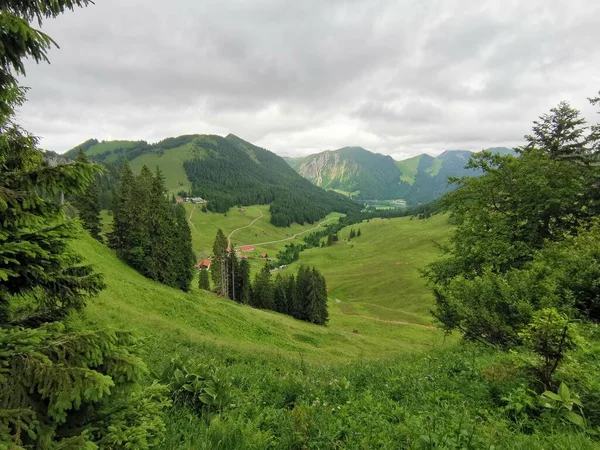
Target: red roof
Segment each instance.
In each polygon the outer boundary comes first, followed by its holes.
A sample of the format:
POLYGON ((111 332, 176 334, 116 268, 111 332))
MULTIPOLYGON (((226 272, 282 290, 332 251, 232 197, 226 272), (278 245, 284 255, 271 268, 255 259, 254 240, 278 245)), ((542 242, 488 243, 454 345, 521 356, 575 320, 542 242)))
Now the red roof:
POLYGON ((255 250, 253 245, 247 245, 245 246, 241 246, 240 249, 241 252, 250 252, 255 250))
POLYGON ((195 267, 198 268, 210 268, 211 262, 212 261, 208 259, 200 261, 197 265, 196 263, 195 267))
POLYGON ((184 202, 183 198, 177 198, 176 201, 178 203, 182 203, 184 202))
POLYGON ((267 256, 267 254, 265 253, 261 253, 260 256, 262 258, 266 258, 267 256))
POLYGON ((248 259, 248 255, 244 255, 243 254, 242 259, 248 259))

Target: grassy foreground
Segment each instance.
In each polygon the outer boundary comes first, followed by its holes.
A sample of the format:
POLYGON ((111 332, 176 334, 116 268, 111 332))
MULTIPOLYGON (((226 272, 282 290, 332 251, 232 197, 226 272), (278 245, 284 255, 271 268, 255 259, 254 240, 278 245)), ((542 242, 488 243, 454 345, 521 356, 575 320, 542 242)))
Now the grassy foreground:
POLYGON ((417 271, 436 254, 432 242, 444 238, 449 230, 443 216, 427 221, 398 219, 360 224, 363 235, 355 241, 302 253, 300 263, 317 264, 327 277, 330 291, 330 323, 325 327, 313 326, 276 313, 252 309, 195 289, 187 294, 146 279, 117 259, 111 250, 85 236, 76 242, 76 249, 105 276, 108 288, 88 306, 85 317, 97 325, 131 329, 144 338, 141 351, 152 370, 158 372, 173 358, 179 357, 192 367, 217 368, 222 386, 223 406, 216 410, 199 409, 190 404, 178 403, 166 413, 167 434, 163 449, 334 449, 338 448, 361 449, 383 448, 446 449, 597 449, 591 436, 552 420, 534 428, 528 423, 516 423, 506 412, 504 399, 520 382, 514 362, 507 356, 478 348, 445 342, 440 332, 424 324, 429 322, 426 313, 432 301, 417 271), (414 324, 402 324, 393 319, 406 319, 414 324), (390 264, 401 260, 405 265, 390 264))

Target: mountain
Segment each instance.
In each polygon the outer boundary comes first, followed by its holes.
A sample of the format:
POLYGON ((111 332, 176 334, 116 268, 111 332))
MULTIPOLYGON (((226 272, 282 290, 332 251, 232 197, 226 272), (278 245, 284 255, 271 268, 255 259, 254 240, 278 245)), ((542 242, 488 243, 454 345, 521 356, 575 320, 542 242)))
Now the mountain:
MULTIPOLYGON (((410 204, 426 203, 440 197, 453 188, 447 184, 448 176, 476 176, 479 172, 464 168, 473 152, 465 150, 448 150, 436 157, 424 154, 400 161, 395 161, 391 157, 371 152, 361 147, 347 147, 337 150, 327 151, 301 158, 287 158, 288 164, 306 178, 318 186, 345 194, 360 200, 375 200, 404 199, 410 204)), ((500 147, 487 150, 501 154, 515 153, 511 149, 500 147)))
POLYGON ((279 156, 230 134, 226 137, 211 135, 187 135, 166 139, 153 144, 142 141, 105 141, 89 140, 66 153, 66 157, 74 157, 80 147, 92 160, 114 165, 128 161, 135 172, 145 165, 153 169, 158 166, 164 174, 166 187, 173 193, 179 192, 208 199, 208 208, 217 212, 225 212, 234 205, 271 204, 271 222, 277 226, 287 226, 293 223, 312 223, 334 211, 344 213, 359 209, 360 205, 342 195, 319 188, 299 175, 279 156))
POLYGON ((346 147, 335 151, 328 151, 302 158, 288 161, 301 175, 320 187, 344 193, 350 196, 366 199, 378 199, 399 198, 406 188, 400 180, 401 173, 391 157, 370 152, 360 147, 346 147))

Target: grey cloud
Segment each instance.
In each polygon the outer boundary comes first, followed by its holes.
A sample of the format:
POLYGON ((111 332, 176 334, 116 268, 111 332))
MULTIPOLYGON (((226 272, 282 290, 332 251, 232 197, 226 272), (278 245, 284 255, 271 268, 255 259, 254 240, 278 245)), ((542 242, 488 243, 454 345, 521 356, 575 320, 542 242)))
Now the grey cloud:
POLYGON ((600 88, 596 68, 600 65, 599 30, 595 23, 600 7, 594 0, 513 1, 417 0, 308 0, 294 3, 274 0, 234 1, 98 0, 95 5, 47 22, 44 28, 62 47, 50 53, 51 66, 29 64, 25 84, 33 87, 19 117, 28 129, 42 138, 42 146, 61 152, 90 137, 157 140, 171 135, 191 133, 234 133, 286 156, 356 144, 381 153, 407 156, 424 152, 438 153, 449 148, 477 149, 492 145, 517 145, 530 127, 531 121, 563 99, 570 100, 593 118, 585 99, 600 88))

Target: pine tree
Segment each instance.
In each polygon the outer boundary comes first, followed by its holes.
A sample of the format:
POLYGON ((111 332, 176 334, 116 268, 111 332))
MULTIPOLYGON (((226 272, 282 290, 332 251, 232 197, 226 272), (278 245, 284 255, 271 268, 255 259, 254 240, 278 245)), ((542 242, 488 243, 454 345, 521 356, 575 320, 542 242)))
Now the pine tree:
POLYGON ((284 314, 288 314, 289 313, 287 293, 287 280, 279 273, 275 278, 273 283, 274 297, 274 311, 284 314))
POLYGON ((294 318, 301 320, 306 320, 306 305, 308 301, 307 295, 310 288, 310 276, 309 269, 305 266, 301 266, 298 271, 295 286, 295 292, 293 300, 291 304, 290 313, 294 318))
POLYGON ((333 234, 331 233, 329 233, 327 239, 327 246, 331 246, 333 243, 333 234))
POLYGON ((159 444, 166 428, 160 417, 164 405, 164 389, 157 385, 143 390, 138 382, 148 374, 145 365, 135 354, 135 340, 129 333, 95 330, 63 320, 73 312, 82 310, 86 302, 104 287, 102 278, 73 251, 69 241, 77 230, 77 224, 67 217, 56 195, 82 195, 94 178, 97 168, 81 161, 52 167, 45 163, 36 139, 14 123, 14 108, 24 102, 24 91, 17 83, 16 75, 24 75, 23 59, 27 57, 39 62, 46 59, 46 52, 54 42, 49 37, 31 28, 29 21, 36 18, 40 24, 44 18, 57 16, 68 8, 88 5, 86 0, 43 0, 36 2, 5 2, 0 13, 0 46, 2 53, 0 60, 0 192, 0 355, 0 447, 13 449, 34 448, 148 448, 159 444))
MULTIPOLYGON (((81 221, 84 228, 89 231, 93 238, 101 241, 102 239, 100 235, 101 229, 99 190, 98 183, 95 176, 82 194, 73 196, 71 202, 77 210, 81 221)), ((76 160, 85 163, 90 163, 81 149, 80 149, 76 160)))
POLYGON ((199 275, 199 288, 205 290, 209 291, 210 289, 210 280, 209 276, 208 271, 207 269, 201 269, 199 275))
POLYGON ((176 274, 177 286, 184 291, 188 291, 194 275, 194 263, 196 259, 192 246, 192 242, 191 231, 187 219, 185 208, 180 204, 174 206, 175 210, 175 215, 176 237, 173 241, 176 258, 176 274))
POLYGON ((227 240, 220 228, 217 232, 213 246, 213 262, 211 266, 211 274, 213 285, 217 294, 222 295, 221 276, 221 264, 227 253, 227 240))
POLYGON ((274 298, 273 285, 271 279, 271 274, 268 267, 264 266, 259 273, 256 274, 254 283, 252 287, 252 306, 262 309, 274 309, 274 298))
POLYGON ((356 237, 356 235, 354 229, 352 228, 349 235, 349 240, 354 239, 352 238, 356 237))
POLYGON ((248 261, 242 258, 239 265, 239 273, 236 278, 237 282, 236 291, 238 294, 238 301, 243 304, 251 304, 251 290, 250 269, 250 265, 248 261))
POLYGON ((563 101, 556 107, 551 109, 549 114, 543 114, 538 121, 534 121, 534 124, 531 135, 526 135, 525 138, 529 144, 522 150, 527 151, 537 148, 547 153, 554 159, 570 159, 574 160, 585 156, 588 152, 586 147, 587 141, 585 136, 586 128, 586 120, 580 116, 580 111, 571 107, 568 102, 563 101))

